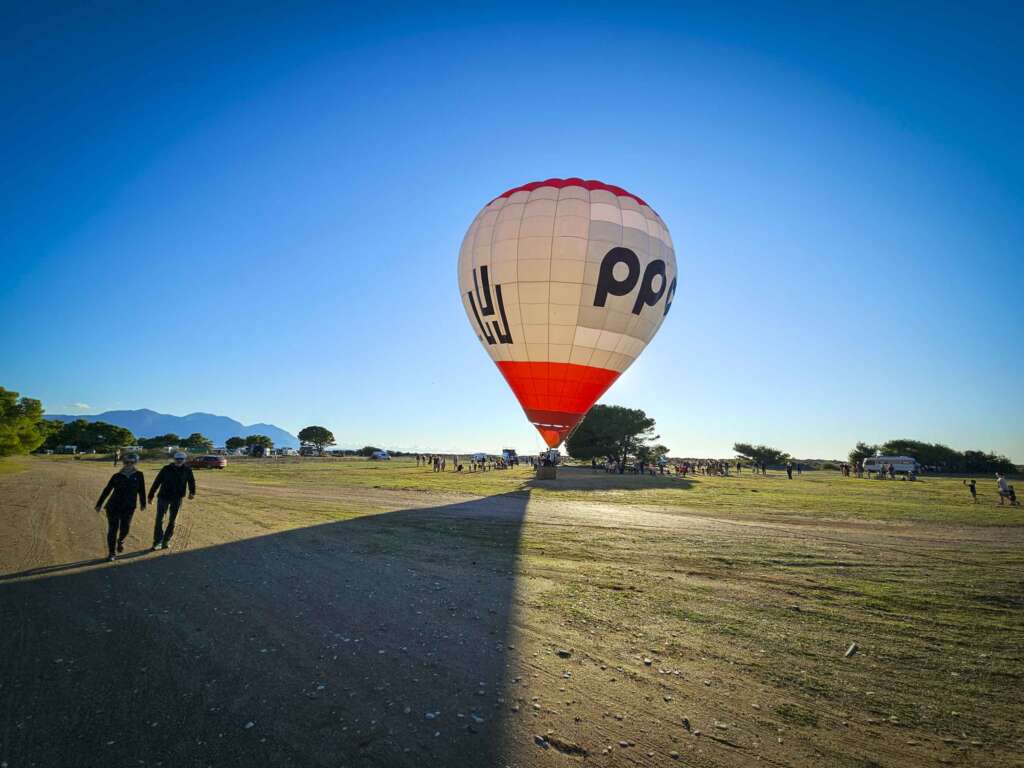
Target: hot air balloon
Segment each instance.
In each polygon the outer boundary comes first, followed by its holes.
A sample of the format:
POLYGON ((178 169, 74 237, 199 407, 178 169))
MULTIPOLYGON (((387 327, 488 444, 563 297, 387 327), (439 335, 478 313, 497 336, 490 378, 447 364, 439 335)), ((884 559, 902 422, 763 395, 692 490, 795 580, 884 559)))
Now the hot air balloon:
POLYGON ((557 448, 597 400, 641 353, 668 315, 676 289, 677 270, 672 242, 664 222, 645 201, 621 188, 593 180, 570 178, 534 182, 508 190, 487 204, 473 220, 460 249, 458 273, 460 291, 470 325, 549 447, 557 448))

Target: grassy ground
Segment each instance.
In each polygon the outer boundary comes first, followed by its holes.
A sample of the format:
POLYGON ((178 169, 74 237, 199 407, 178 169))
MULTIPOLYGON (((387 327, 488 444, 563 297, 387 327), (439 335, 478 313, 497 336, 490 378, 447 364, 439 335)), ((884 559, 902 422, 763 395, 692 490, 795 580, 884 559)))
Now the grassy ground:
POLYGON ((10 474, 22 471, 28 467, 24 462, 10 458, 0 458, 0 475, 6 474, 10 474))
MULTIPOLYGON (((975 506, 958 478, 926 478, 916 482, 859 480, 828 472, 709 478, 610 476, 585 469, 562 469, 557 482, 535 482, 529 470, 436 474, 407 460, 231 460, 227 470, 197 472, 201 494, 188 505, 176 545, 187 551, 218 522, 241 521, 266 533, 361 517, 335 534, 374 562, 465 578, 457 592, 468 594, 488 574, 510 574, 516 589, 510 612, 508 675, 501 696, 512 707, 501 727, 517 739, 524 765, 546 766, 564 758, 535 745, 535 734, 552 733, 588 749, 592 764, 661 766, 675 750, 683 765, 735 767, 757 763, 794 766, 1022 765, 1024 648, 1024 516, 1019 508, 1000 507, 991 481, 980 482, 981 501, 975 506), (556 656, 556 648, 574 648, 570 661, 556 656), (460 504, 469 495, 491 498, 460 504)), ((44 483, 43 488, 80 486, 87 506, 112 468, 76 460, 66 481, 44 483)), ((68 459, 16 459, 19 466, 68 459)), ((485 646, 495 639, 485 634, 471 641, 485 646)), ((4 482, 29 482, 32 471, 4 482)), ((151 479, 159 464, 143 466, 151 479)))
POLYGON ((435 473, 408 460, 381 462, 351 459, 293 459, 231 460, 227 473, 256 484, 284 487, 326 487, 401 490, 471 494, 485 496, 501 493, 530 492, 533 498, 569 501, 584 501, 671 508, 714 515, 758 519, 803 518, 941 522, 986 525, 1024 525, 1024 507, 999 506, 994 480, 979 481, 979 504, 973 504, 960 478, 923 478, 916 482, 863 480, 843 477, 837 472, 807 472, 789 481, 782 472, 757 477, 748 472, 728 477, 616 476, 581 468, 563 468, 557 481, 535 481, 529 468, 477 473, 435 473))

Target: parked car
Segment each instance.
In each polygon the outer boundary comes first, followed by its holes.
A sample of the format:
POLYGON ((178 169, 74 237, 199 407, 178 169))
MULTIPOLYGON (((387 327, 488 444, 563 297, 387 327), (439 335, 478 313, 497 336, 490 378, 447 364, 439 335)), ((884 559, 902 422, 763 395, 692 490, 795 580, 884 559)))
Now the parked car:
POLYGON ((190 463, 193 468, 198 468, 223 469, 227 467, 227 461, 226 457, 217 455, 204 455, 192 459, 190 463))
POLYGON ((369 456, 370 460, 390 460, 391 458, 388 452, 384 450, 377 450, 379 451, 374 451, 370 457, 369 456))

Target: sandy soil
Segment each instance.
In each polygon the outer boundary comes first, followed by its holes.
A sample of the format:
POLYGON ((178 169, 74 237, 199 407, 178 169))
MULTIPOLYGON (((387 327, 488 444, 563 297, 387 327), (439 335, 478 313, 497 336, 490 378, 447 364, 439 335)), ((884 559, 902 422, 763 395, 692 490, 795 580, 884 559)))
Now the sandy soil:
POLYGON ((370 489, 281 488, 238 480, 229 473, 200 473, 200 497, 185 504, 170 552, 149 553, 153 509, 137 513, 124 557, 112 565, 101 561, 105 521, 92 507, 111 467, 88 462, 28 460, 30 469, 0 479, 0 766, 565 766, 575 764, 610 766, 832 766, 1023 765, 1021 531, 1016 529, 849 522, 833 525, 724 520, 673 510, 531 499, 528 492, 483 498, 370 489))

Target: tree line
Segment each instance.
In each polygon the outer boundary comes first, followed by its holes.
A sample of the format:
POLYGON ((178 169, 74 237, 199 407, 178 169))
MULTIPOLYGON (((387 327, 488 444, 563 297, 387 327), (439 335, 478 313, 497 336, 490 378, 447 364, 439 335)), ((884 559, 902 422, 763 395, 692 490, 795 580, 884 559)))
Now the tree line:
POLYGON ((849 454, 849 462, 855 465, 866 458, 877 456, 907 456, 915 458, 922 466, 933 468, 938 472, 971 474, 978 473, 1015 472, 1017 468, 1008 457, 991 452, 976 450, 958 451, 940 443, 931 443, 908 439, 895 439, 876 445, 859 442, 849 454))
MULTIPOLYGON (((668 450, 664 445, 651 444, 659 438, 655 434, 655 420, 641 410, 609 405, 598 405, 593 407, 566 441, 566 449, 573 458, 587 460, 595 458, 625 463, 631 460, 650 461, 667 454, 668 450)), ((933 471, 948 473, 979 474, 1000 472, 1013 473, 1018 469, 1008 457, 991 452, 976 450, 958 451, 940 443, 931 443, 909 439, 897 439, 878 444, 858 443, 849 454, 849 463, 854 464, 874 456, 909 456, 933 471)), ((738 442, 732 446, 737 459, 754 464, 779 465, 796 460, 787 452, 767 445, 738 442)))

